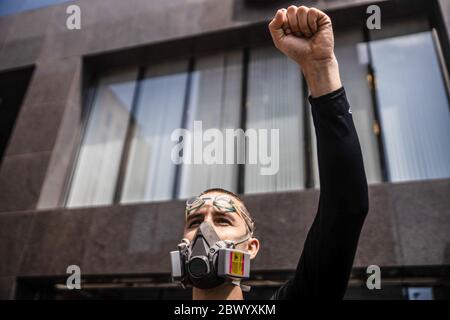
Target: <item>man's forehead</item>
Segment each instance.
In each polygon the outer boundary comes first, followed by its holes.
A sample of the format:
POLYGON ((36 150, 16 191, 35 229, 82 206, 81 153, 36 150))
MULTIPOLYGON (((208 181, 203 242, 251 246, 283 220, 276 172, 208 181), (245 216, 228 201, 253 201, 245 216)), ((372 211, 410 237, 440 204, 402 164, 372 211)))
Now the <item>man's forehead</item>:
POLYGON ((207 198, 213 198, 219 196, 223 196, 231 199, 236 202, 241 206, 244 206, 243 202, 238 198, 230 194, 224 192, 216 191, 210 191, 212 192, 208 192, 200 196, 200 198, 206 199, 207 198))
POLYGON ((223 212, 219 211, 214 207, 209 203, 207 201, 207 203, 193 212, 187 216, 187 219, 191 219, 190 218, 202 215, 206 215, 209 211, 210 213, 210 207, 213 207, 213 209, 212 211, 214 215, 218 215, 236 217, 234 216, 238 215, 235 211, 231 211, 223 212))

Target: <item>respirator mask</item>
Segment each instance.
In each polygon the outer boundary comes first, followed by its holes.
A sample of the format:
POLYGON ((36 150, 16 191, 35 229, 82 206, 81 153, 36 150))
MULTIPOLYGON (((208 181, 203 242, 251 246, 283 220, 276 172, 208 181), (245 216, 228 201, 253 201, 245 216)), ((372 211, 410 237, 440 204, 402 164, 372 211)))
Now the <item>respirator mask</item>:
POLYGON ((172 278, 174 282, 178 282, 184 287, 191 285, 198 288, 205 289, 213 288, 226 282, 239 286, 245 291, 249 291, 249 287, 241 284, 240 281, 249 277, 250 273, 250 254, 245 251, 236 248, 237 245, 246 241, 252 237, 254 229, 254 223, 247 211, 236 203, 230 198, 225 196, 213 197, 197 197, 189 199, 186 204, 186 219, 197 210, 203 206, 207 201, 211 201, 214 208, 222 213, 236 212, 243 218, 246 223, 247 232, 243 238, 234 241, 228 240, 221 240, 210 223, 205 221, 200 224, 192 241, 184 238, 178 246, 178 250, 170 252, 172 271, 172 278))

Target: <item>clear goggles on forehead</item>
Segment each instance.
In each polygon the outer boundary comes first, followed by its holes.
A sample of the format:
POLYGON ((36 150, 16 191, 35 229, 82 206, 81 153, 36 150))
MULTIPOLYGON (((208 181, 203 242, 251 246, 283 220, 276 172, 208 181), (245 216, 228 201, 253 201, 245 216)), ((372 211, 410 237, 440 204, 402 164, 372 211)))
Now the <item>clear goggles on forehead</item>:
POLYGON ((250 214, 248 212, 245 208, 241 206, 228 196, 221 195, 214 197, 198 197, 200 196, 190 198, 186 201, 185 218, 187 219, 190 214, 194 213, 203 206, 206 202, 211 201, 212 206, 219 212, 224 213, 231 212, 235 212, 243 218, 250 233, 253 234, 254 228, 254 221, 250 218, 250 214))

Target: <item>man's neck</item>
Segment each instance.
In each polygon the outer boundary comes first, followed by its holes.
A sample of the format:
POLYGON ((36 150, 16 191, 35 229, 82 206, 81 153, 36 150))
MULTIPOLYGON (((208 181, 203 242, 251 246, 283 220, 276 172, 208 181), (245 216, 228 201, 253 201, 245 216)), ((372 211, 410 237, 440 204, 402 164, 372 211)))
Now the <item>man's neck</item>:
POLYGON ((201 289, 194 287, 193 290, 193 300, 243 300, 243 294, 241 288, 237 286, 227 283, 211 289, 201 289))

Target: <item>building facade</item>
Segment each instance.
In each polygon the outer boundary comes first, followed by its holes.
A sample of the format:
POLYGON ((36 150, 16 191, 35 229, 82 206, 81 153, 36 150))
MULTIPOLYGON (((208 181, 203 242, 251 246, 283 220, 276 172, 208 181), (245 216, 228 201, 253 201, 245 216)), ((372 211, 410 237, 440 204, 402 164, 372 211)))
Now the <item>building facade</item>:
POLYGON ((251 291, 246 298, 266 298, 294 272, 308 230, 317 209, 320 185, 317 166, 315 138, 308 101, 308 89, 298 67, 274 48, 266 26, 277 9, 291 4, 315 6, 326 11, 333 20, 341 76, 348 95, 361 144, 369 186, 370 211, 361 235, 346 299, 385 299, 450 298, 450 2, 443 0, 387 0, 383 1, 343 0, 274 1, 266 0, 169 0, 90 0, 68 1, 42 1, 39 5, 26 1, 6 1, 0 7, 0 110, 1 132, 0 203, 0 299, 190 298, 190 293, 170 283, 169 251, 174 250, 182 235, 184 200, 210 187, 222 187, 241 194, 256 220, 256 235, 262 243, 259 255, 252 264, 251 291), (273 163, 237 164, 177 164, 172 161, 173 132, 178 128, 193 130, 195 120, 201 120, 204 129, 279 129, 279 169, 275 175, 260 176, 259 172, 273 163), (71 264, 81 267, 82 290, 66 290, 67 269, 71 264), (366 284, 370 264, 381 268, 382 290, 369 290, 366 284), (381 30, 367 28, 368 6, 376 4, 381 10, 381 30), (72 14, 71 4, 80 8, 80 29, 70 29, 67 23, 72 14))

